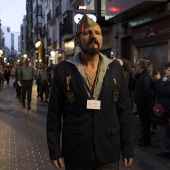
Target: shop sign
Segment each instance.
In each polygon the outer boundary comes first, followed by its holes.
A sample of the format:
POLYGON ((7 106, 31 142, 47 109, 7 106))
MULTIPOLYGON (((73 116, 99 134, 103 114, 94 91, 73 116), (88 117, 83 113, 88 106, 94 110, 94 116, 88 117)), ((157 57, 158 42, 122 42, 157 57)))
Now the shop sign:
POLYGON ((165 40, 170 39, 170 18, 166 18, 166 19, 161 20, 144 26, 139 28, 133 28, 132 31, 132 45, 140 45, 150 43, 161 41, 165 40))

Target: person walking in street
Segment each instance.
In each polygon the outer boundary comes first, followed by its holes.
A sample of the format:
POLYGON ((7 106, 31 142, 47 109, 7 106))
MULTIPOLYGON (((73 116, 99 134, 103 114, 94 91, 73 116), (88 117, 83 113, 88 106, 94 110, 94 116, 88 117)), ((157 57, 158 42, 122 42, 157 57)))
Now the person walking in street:
POLYGON ((126 82, 123 67, 118 63, 108 58, 99 52, 101 51, 103 39, 100 26, 85 14, 84 14, 77 27, 76 36, 76 41, 81 50, 81 52, 69 59, 58 63, 54 72, 54 79, 51 91, 47 117, 47 142, 49 150, 51 162, 57 168, 65 166, 65 170, 119 170, 119 162, 121 154, 124 165, 124 167, 128 167, 132 164, 133 158, 132 118, 130 96, 126 82), (60 139, 62 130, 62 144, 60 139), (62 159, 62 158, 64 158, 64 164, 62 159))
POLYGON ((139 146, 150 146, 151 144, 151 136, 150 131, 151 119, 151 115, 150 111, 151 107, 151 104, 153 100, 153 92, 151 86, 151 78, 148 71, 148 64, 146 59, 140 59, 137 61, 136 70, 138 74, 138 79, 135 86, 134 93, 134 101, 137 106, 137 112, 138 112, 142 128, 142 138, 138 140, 140 141, 139 146))
POLYGON ((45 63, 42 63, 41 70, 39 71, 39 75, 38 75, 40 83, 40 92, 41 102, 43 102, 44 98, 44 92, 45 94, 45 102, 48 102, 49 94, 49 88, 48 84, 49 82, 49 78, 48 78, 49 76, 45 66, 45 63))
POLYGON ((4 73, 4 77, 7 83, 7 85, 9 85, 10 73, 9 68, 5 68, 4 73))
POLYGON ((41 83, 39 77, 39 73, 41 69, 41 65, 40 65, 36 67, 35 80, 36 80, 37 90, 37 99, 39 99, 40 95, 40 85, 41 83))
POLYGON ((4 72, 3 65, 0 64, 0 92, 2 87, 3 87, 4 81, 4 72))
POLYGON ((159 153, 159 156, 163 157, 170 158, 170 62, 167 62, 165 66, 165 78, 167 79, 161 79, 161 76, 159 72, 155 76, 157 80, 155 81, 156 95, 156 102, 160 104, 165 109, 165 113, 161 116, 156 116, 154 113, 154 118, 153 118, 156 124, 157 123, 159 127, 160 125, 160 130, 163 143, 163 148, 164 148, 163 152, 159 153))
POLYGON ((15 71, 17 67, 17 63, 15 61, 11 70, 11 78, 13 85, 14 88, 16 88, 16 83, 17 85, 16 78, 15 71))
POLYGON ((21 103, 22 99, 21 101, 21 95, 22 87, 19 81, 19 77, 20 69, 22 65, 21 63, 18 63, 16 68, 15 69, 15 74, 16 88, 16 96, 19 100, 21 103))
POLYGON ((32 109, 31 108, 30 104, 31 100, 32 92, 32 87, 34 76, 34 69, 33 67, 29 65, 29 60, 27 59, 26 58, 24 63, 26 64, 22 67, 21 68, 19 74, 19 80, 18 84, 20 85, 20 81, 22 85, 22 100, 23 108, 25 108, 25 102, 26 96, 27 94, 28 110, 32 109))

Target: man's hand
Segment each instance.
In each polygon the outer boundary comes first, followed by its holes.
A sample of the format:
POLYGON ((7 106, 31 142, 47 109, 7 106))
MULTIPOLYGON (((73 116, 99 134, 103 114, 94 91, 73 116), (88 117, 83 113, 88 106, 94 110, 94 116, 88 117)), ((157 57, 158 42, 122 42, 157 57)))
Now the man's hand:
POLYGON ((17 81, 18 86, 22 87, 21 86, 23 85, 19 82, 21 81, 17 81))
POLYGON ((64 162, 63 164, 62 158, 57 159, 59 160, 52 160, 51 163, 57 168, 63 168, 64 166, 64 162))
POLYGON ((161 77, 161 76, 159 72, 155 75, 155 77, 157 80, 162 78, 161 77))
POLYGON ((123 158, 123 163, 125 168, 130 167, 132 164, 133 158, 123 158))

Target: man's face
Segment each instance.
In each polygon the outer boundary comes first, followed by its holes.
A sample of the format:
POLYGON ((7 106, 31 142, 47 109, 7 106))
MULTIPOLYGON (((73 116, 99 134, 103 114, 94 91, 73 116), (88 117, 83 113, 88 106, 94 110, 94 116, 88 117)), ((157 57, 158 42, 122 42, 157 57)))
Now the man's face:
POLYGON ((153 65, 149 65, 148 68, 149 73, 151 74, 153 71, 153 65))
POLYGON ((103 39, 101 31, 101 27, 100 29, 99 25, 94 25, 96 26, 90 27, 84 30, 84 32, 80 34, 79 39, 79 43, 80 47, 85 54, 91 55, 95 55, 99 53, 102 47, 102 43, 103 39))
POLYGON ((138 62, 137 61, 136 68, 137 73, 142 73, 143 70, 138 62))
POLYGON ((29 61, 27 60, 25 60, 25 66, 28 66, 29 65, 29 61))
POLYGON ((165 69, 165 75, 169 80, 170 78, 170 67, 166 68, 168 69, 165 69))

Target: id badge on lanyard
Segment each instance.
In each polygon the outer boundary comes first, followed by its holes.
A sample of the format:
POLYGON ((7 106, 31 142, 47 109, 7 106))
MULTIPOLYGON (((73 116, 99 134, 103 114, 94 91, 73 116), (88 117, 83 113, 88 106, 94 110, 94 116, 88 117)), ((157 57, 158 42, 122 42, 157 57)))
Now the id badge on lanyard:
POLYGON ((100 110, 101 106, 101 101, 99 100, 87 100, 87 107, 85 108, 89 109, 100 110))

